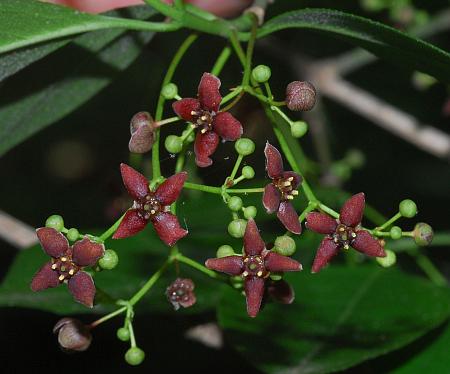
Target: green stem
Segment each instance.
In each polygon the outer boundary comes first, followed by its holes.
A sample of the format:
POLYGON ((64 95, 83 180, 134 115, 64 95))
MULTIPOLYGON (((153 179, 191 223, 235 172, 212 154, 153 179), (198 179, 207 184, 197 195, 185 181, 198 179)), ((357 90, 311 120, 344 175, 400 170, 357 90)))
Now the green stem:
POLYGON ((172 123, 181 120, 181 118, 177 116, 173 116, 175 117, 166 118, 168 119, 162 120, 157 122, 157 127, 160 127, 166 124, 172 123))
POLYGON ((273 97, 269 82, 265 81, 267 82, 264 82, 264 86, 266 90, 267 94, 267 96, 272 102, 273 98, 273 97))
POLYGON ((252 22, 251 35, 247 47, 245 62, 245 67, 243 79, 243 85, 248 85, 250 81, 250 76, 252 64, 252 60, 257 31, 258 23, 256 16, 252 14, 253 17, 252 22))
MULTIPOLYGON (((222 187, 209 186, 205 185, 187 182, 184 183, 184 188, 195 190, 203 191, 204 192, 222 195, 223 191, 222 187)), ((241 194, 252 193, 260 193, 264 192, 264 188, 262 187, 263 188, 259 188, 237 189, 226 189, 225 192, 236 194, 243 193, 241 194)))
POLYGON ((447 285, 447 281, 446 279, 435 266, 428 257, 420 253, 419 253, 415 256, 417 265, 424 271, 432 282, 439 286, 443 286, 447 285))
POLYGON ((227 178, 226 179, 223 186, 225 186, 228 180, 233 181, 238 171, 240 165, 244 157, 244 156, 240 154, 237 159, 235 163, 234 167, 229 177, 227 178))
POLYGON ((225 279, 224 277, 214 271, 207 268, 201 264, 179 253, 175 258, 180 262, 181 262, 199 271, 212 278, 217 279, 225 279))
MULTIPOLYGON (((191 45, 199 36, 195 34, 191 34, 185 39, 174 56, 168 68, 162 84, 161 89, 169 83, 170 83, 177 67, 182 58, 191 45)), ((159 151, 160 135, 160 131, 158 128, 154 133, 154 143, 152 149, 152 179, 154 180, 158 179, 161 175, 159 151)), ((156 109, 155 121, 161 120, 163 114, 165 99, 161 92, 160 93, 156 109)), ((162 8, 166 9, 167 5, 156 1, 156 3, 161 4, 162 8)), ((149 4, 159 11, 161 11, 153 4, 149 4)), ((155 3, 155 1, 146 1, 149 3, 155 3)), ((173 7, 167 6, 171 9, 173 7)))
POLYGON ((377 230, 381 231, 386 228, 388 227, 393 223, 402 217, 402 216, 399 211, 398 213, 393 216, 393 217, 388 220, 382 225, 377 228, 377 230))
POLYGON ((131 347, 136 347, 136 341, 133 326, 131 321, 128 322, 128 327, 130 334, 130 339, 131 347))
POLYGON ((129 301, 130 306, 134 306, 153 286, 156 283, 167 268, 171 261, 170 260, 166 260, 166 261, 157 272, 154 273, 144 285, 129 301))
MULTIPOLYGON (((241 93, 243 89, 242 86, 238 86, 231 92, 224 97, 221 101, 221 105, 225 104, 226 103, 241 93)), ((221 111, 225 111, 224 109, 221 111)))
POLYGON ((222 70, 229 58, 231 54, 231 48, 228 46, 226 46, 218 57, 212 69, 211 70, 211 74, 216 75, 214 76, 219 76, 222 70))
POLYGON ((263 193, 264 191, 264 187, 260 187, 262 188, 256 188, 238 189, 227 189, 226 192, 234 194, 238 194, 257 193, 263 193))
POLYGON ((123 219, 126 213, 125 213, 107 230, 98 238, 103 242, 108 239, 111 235, 113 235, 115 231, 116 231, 123 219))
POLYGON ((230 41, 236 54, 238 57, 241 63, 244 68, 246 67, 246 57, 241 45, 240 44, 239 40, 235 31, 233 31, 230 36, 230 41))
POLYGON ((334 217, 335 218, 339 218, 339 213, 335 211, 327 206, 321 203, 317 203, 319 204, 317 205, 321 210, 334 217))
POLYGON ((99 319, 91 323, 89 326, 90 329, 94 328, 102 323, 107 321, 112 318, 126 311, 127 309, 127 307, 125 306, 121 308, 120 308, 115 311, 110 313, 99 319))
POLYGON ((270 109, 276 112, 290 125, 292 124, 292 121, 282 110, 277 107, 272 105, 270 109))
POLYGON ((308 205, 299 216, 299 221, 300 223, 303 222, 306 217, 306 215, 317 208, 317 203, 313 202, 310 202, 308 205))

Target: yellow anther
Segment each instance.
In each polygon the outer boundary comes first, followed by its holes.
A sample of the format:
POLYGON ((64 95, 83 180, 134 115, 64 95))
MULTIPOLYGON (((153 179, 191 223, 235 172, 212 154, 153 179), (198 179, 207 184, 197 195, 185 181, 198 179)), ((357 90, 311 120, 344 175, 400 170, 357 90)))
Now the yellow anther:
POLYGON ((206 121, 207 118, 204 114, 202 117, 201 115, 201 120, 204 121, 206 121))
POLYGON ((244 263, 247 263, 249 260, 249 258, 245 258, 244 261, 244 263))
POLYGON ((69 271, 69 275, 71 275, 71 277, 74 273, 74 269, 72 269, 69 271))
POLYGON ((191 124, 191 128, 194 129, 197 127, 195 124, 191 124))
POLYGON ((250 274, 246 271, 244 271, 242 274, 243 277, 246 277, 250 274))
POLYGON ((191 111, 190 115, 191 114, 192 115, 196 115, 196 111, 191 111))
POLYGON ((258 277, 260 277, 264 274, 263 273, 262 271, 258 271, 257 274, 258 277))
POLYGON ((291 182, 289 181, 285 182, 284 181, 283 186, 285 186, 286 187, 291 185, 291 182))
POLYGON ((354 238, 356 238, 357 234, 353 232, 352 232, 351 236, 354 238))
POLYGON ((343 248, 346 250, 350 249, 349 248, 349 245, 347 244, 345 244, 343 248))
POLYGON ((290 192, 292 193, 290 194, 294 195, 298 195, 300 193, 296 190, 294 190, 290 192))
POLYGON ((60 280, 58 281, 62 281, 66 278, 65 277, 64 275, 60 275, 58 279, 60 280))
POLYGON ((207 132, 207 128, 206 130, 205 128, 201 130, 202 135, 203 134, 207 132))
POLYGON ((286 198, 289 200, 293 200, 294 198, 295 197, 291 195, 287 195, 286 198))
POLYGON ((61 260, 63 262, 67 261, 67 258, 65 257, 61 257, 60 261, 61 260))
POLYGON ((155 214, 156 212, 153 208, 150 212, 151 214, 155 214))
POLYGON ((339 230, 340 232, 344 232, 345 230, 345 228, 344 227, 340 227, 339 230))
POLYGON ((289 176, 288 181, 292 182, 294 179, 294 177, 290 177, 289 176))
POLYGON ((332 240, 336 243, 338 243, 338 238, 336 237, 332 240))
POLYGON ((54 264, 50 267, 54 270, 57 268, 57 264, 54 264))

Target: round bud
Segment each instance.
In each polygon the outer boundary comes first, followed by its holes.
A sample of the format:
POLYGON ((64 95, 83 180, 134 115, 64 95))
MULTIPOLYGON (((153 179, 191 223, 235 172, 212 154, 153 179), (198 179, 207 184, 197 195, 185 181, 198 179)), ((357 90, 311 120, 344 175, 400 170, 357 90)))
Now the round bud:
POLYGON ((85 351, 89 347, 92 340, 92 336, 90 332, 89 328, 80 321, 76 319, 70 318, 63 318, 57 322, 53 329, 53 333, 58 335, 58 342, 61 347, 65 350, 70 351, 85 351))
POLYGON ((130 333, 128 328, 122 327, 117 330, 116 334, 119 340, 124 341, 128 341, 130 338, 130 333))
POLYGON ((68 240, 73 241, 75 241, 79 239, 79 232, 76 228, 72 228, 70 229, 69 229, 66 235, 68 240))
POLYGON ((116 267, 119 261, 119 259, 117 254, 114 250, 108 249, 107 249, 104 254, 102 258, 98 261, 99 266, 103 269, 108 270, 110 270, 116 267))
POLYGON ((248 222, 243 219, 238 219, 231 221, 228 226, 228 231, 231 236, 236 238, 240 238, 244 236, 244 234, 247 223, 248 222))
POLYGON ((171 153, 175 154, 180 152, 181 151, 183 147, 183 143, 182 139, 178 136, 174 135, 170 135, 166 137, 165 142, 165 147, 168 152, 171 153))
POLYGON ((235 211, 239 211, 242 207, 243 203, 241 198, 237 196, 232 196, 229 200, 228 202, 228 206, 230 210, 235 211))
POLYGON ((350 166, 346 163, 341 161, 337 161, 331 165, 331 170, 333 174, 337 177, 342 180, 346 180, 350 178, 351 176, 352 171, 350 166))
POLYGON ((64 228, 64 221, 61 215, 52 215, 48 217, 45 223, 45 226, 49 228, 52 228, 58 231, 62 231, 64 228))
POLYGON ((249 207, 245 207, 243 212, 246 219, 254 218, 256 216, 257 212, 257 208, 254 206, 247 206, 249 207))
POLYGON ((270 279, 272 279, 274 281, 278 281, 282 279, 282 275, 279 273, 272 273, 274 272, 270 273, 270 279))
POLYGON ((169 83, 162 88, 161 94, 164 98, 168 100, 173 99, 178 95, 178 86, 173 83, 169 83))
POLYGON ((401 238, 402 236, 402 232, 401 228, 397 226, 393 226, 390 230, 390 235, 392 239, 397 240, 401 238))
POLYGON ((350 167, 355 169, 359 169, 364 166, 365 161, 365 157, 364 153, 357 149, 350 149, 346 154, 345 159, 347 163, 350 167))
POLYGON ((194 132, 189 130, 190 129, 187 129, 182 132, 182 136, 185 140, 185 142, 190 143, 192 143, 195 139, 195 134, 194 132), (189 135, 186 134, 188 134, 189 131, 189 135), (186 136, 187 135, 187 138, 186 136))
POLYGON ((392 251, 387 249, 385 250, 386 256, 387 257, 377 257, 376 260, 380 266, 387 268, 393 266, 396 262, 396 253, 392 251))
POLYGON ((268 81, 270 79, 271 75, 271 70, 268 66, 264 65, 259 65, 252 69, 252 76, 255 81, 259 83, 263 83, 268 81))
POLYGON ((129 364, 135 366, 136 366, 142 363, 145 357, 145 352, 141 349, 137 347, 132 347, 126 352, 125 357, 125 361, 129 364))
POLYGON ((294 81, 289 83, 286 89, 286 97, 285 101, 288 108, 293 111, 309 111, 314 107, 316 98, 316 92, 315 88, 311 83, 307 82, 298 81, 294 81))
POLYGON ((243 286, 243 278, 240 276, 233 276, 229 279, 233 288, 238 289, 242 288, 243 286))
POLYGON ((296 249, 296 243, 290 236, 284 235, 276 238, 273 249, 271 249, 275 252, 285 256, 291 256, 295 253, 296 249))
POLYGON ((425 223, 421 222, 416 224, 413 233, 413 237, 416 244, 420 246, 426 246, 432 243, 434 233, 432 227, 425 223))
POLYGON ((154 142, 154 131, 155 127, 154 120, 148 112, 137 112, 132 118, 130 124, 130 129, 131 137, 129 143, 129 148, 130 152, 140 154, 148 152, 151 149, 154 142))
POLYGON ((235 148, 238 154, 243 156, 247 156, 253 153, 255 149, 255 144, 251 139, 245 138, 239 138, 235 143, 235 148))
POLYGON ((300 138, 304 136, 306 133, 308 129, 308 126, 306 122, 302 121, 296 121, 291 123, 291 135, 296 138, 300 138))
POLYGON ((216 253, 216 257, 219 258, 235 255, 235 253, 233 249, 230 245, 223 245, 219 247, 216 253))
POLYGON ((407 218, 411 218, 415 216, 417 213, 417 206, 415 202, 409 199, 404 199, 406 200, 401 201, 399 205, 399 211, 402 216, 407 218))
POLYGON ((250 166, 244 166, 242 169, 242 174, 246 179, 250 179, 254 178, 255 174, 255 173, 254 169, 250 166))

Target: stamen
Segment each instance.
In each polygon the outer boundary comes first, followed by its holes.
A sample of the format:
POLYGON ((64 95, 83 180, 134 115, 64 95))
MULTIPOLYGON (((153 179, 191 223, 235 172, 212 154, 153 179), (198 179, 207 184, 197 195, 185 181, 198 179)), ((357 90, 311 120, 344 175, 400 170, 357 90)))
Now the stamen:
POLYGON ((65 277, 64 275, 60 275, 58 279, 60 280, 58 281, 62 281, 66 278, 65 277))
POLYGON ((61 257, 60 261, 61 260, 63 262, 67 261, 67 258, 65 257, 61 257))
POLYGON ((349 248, 349 245, 347 244, 345 244, 343 248, 346 250, 350 249, 349 248))
POLYGON ((257 276, 260 277, 264 274, 263 273, 261 270, 257 272, 257 276))
POLYGON ((196 111, 191 111, 190 114, 192 115, 196 115, 196 111))
POLYGON ((249 259, 247 256, 244 260, 244 263, 246 263, 250 260, 249 259))
POLYGON ((287 195, 286 198, 286 199, 291 200, 295 199, 293 198, 295 197, 291 195, 287 195))
POLYGON ((250 274, 246 271, 244 271, 242 274, 243 277, 246 277, 250 274))
POLYGON ((352 238, 356 238, 357 234, 353 232, 351 234, 352 238))
POLYGON ((153 208, 150 212, 151 214, 155 214, 156 212, 153 208))
POLYGON ((208 117, 204 115, 200 117, 202 121, 206 121, 207 118, 208 117))
POLYGON ((291 193, 293 195, 297 195, 300 193, 296 190, 292 190, 291 193))
POLYGON ((51 267, 51 269, 55 270, 57 268, 57 264, 53 264, 51 267))
POLYGON ((285 186, 286 187, 291 185, 291 182, 289 181, 285 182, 284 181, 283 186, 285 186))
POLYGON ((294 177, 290 177, 289 176, 288 181, 292 182, 294 179, 294 177))
POLYGON ((72 269, 69 271, 69 275, 71 275, 71 277, 74 273, 74 269, 72 269))
POLYGON ((203 134, 207 132, 207 129, 203 128, 201 131, 202 135, 203 134))

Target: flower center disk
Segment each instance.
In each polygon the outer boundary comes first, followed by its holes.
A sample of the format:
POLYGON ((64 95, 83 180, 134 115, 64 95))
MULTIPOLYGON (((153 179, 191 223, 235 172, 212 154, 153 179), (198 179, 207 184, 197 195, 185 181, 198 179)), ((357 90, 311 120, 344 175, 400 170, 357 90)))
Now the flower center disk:
POLYGON ((352 242, 356 237, 356 233, 353 228, 342 224, 339 224, 336 229, 334 234, 332 235, 333 239, 333 241, 341 247, 348 250, 352 242))
POLYGON ((134 205, 137 210, 138 210, 138 214, 142 217, 147 220, 156 215, 162 210, 162 207, 160 203, 155 197, 153 193, 151 193, 146 196, 144 200, 140 202, 136 201, 134 205))
POLYGON ((292 182, 294 181, 294 177, 290 176, 292 177, 280 178, 273 181, 274 186, 280 191, 282 200, 293 200, 296 195, 298 195, 298 191, 294 189, 293 190, 292 182))
POLYGON ((200 110, 196 111, 192 111, 191 114, 193 117, 193 126, 196 128, 201 128, 201 133, 203 134, 212 129, 212 124, 215 114, 216 113, 203 110, 200 110))
POLYGON ((265 267, 263 258, 260 256, 244 256, 243 260, 244 266, 244 270, 242 274, 243 278, 250 276, 264 278, 268 276, 269 274, 265 267))
POLYGON ((52 264, 51 268, 59 274, 59 281, 61 282, 65 281, 69 279, 73 276, 79 271, 79 267, 73 263, 70 254, 66 254, 60 257, 52 259, 52 264))

